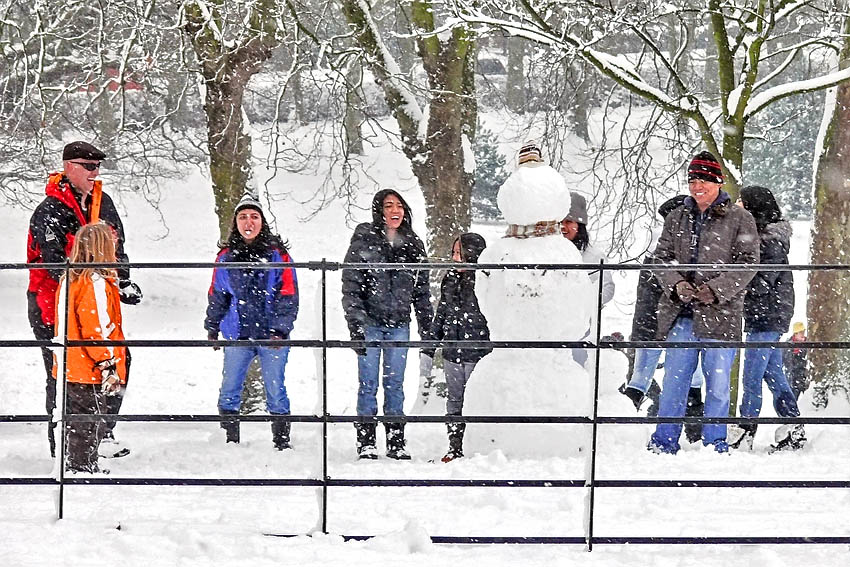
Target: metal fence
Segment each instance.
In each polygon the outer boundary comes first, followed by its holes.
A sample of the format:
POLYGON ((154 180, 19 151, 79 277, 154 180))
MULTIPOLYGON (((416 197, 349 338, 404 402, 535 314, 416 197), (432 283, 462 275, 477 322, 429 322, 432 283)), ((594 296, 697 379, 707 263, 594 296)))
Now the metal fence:
MULTIPOLYGON (((610 488, 696 488, 849 489, 850 480, 670 480, 596 479, 598 426, 669 423, 784 424, 850 425, 850 417, 747 418, 737 417, 712 418, 700 417, 666 418, 599 416, 599 351, 606 349, 641 348, 694 348, 694 343, 686 342, 601 340, 603 277, 598 277, 594 340, 578 341, 366 341, 332 340, 327 335, 327 274, 345 269, 372 269, 443 270, 460 268, 474 270, 554 270, 605 271, 640 270, 789 271, 836 270, 850 271, 850 265, 686 265, 598 264, 475 264, 447 263, 409 264, 348 264, 323 260, 318 262, 272 263, 235 263, 183 262, 108 264, 86 264, 90 267, 126 267, 144 269, 232 269, 249 267, 266 269, 288 267, 321 272, 321 340, 165 340, 71 341, 66 336, 54 341, 24 340, 0 340, 0 347, 44 347, 117 346, 155 348, 263 345, 321 348, 322 415, 241 415, 239 421, 284 421, 322 424, 322 473, 320 478, 225 478, 67 477, 61 466, 56 477, 0 477, 0 485, 47 485, 59 488, 58 518, 64 517, 64 487, 73 485, 312 487, 321 488, 321 531, 327 534, 329 487, 486 487, 507 489, 518 488, 574 488, 586 490, 584 534, 560 537, 431 535, 433 543, 584 544, 589 552, 597 544, 849 544, 850 536, 730 537, 611 537, 594 535, 594 513, 596 490, 610 488), (327 349, 391 346, 422 348, 450 346, 536 349, 583 348, 597 351, 593 374, 593 402, 591 416, 375 416, 332 415, 328 411, 327 388, 327 349), (580 424, 591 428, 587 478, 517 479, 359 479, 331 478, 328 473, 328 427, 331 423, 386 422, 427 423, 580 424)), ((848 349, 850 342, 775 342, 718 341, 699 344, 699 348, 743 348, 752 347, 848 349)), ((137 422, 221 422, 222 416, 203 414, 140 414, 136 415, 109 415, 109 420, 137 422)), ((78 264, 0 264, 0 271, 45 268, 69 270, 78 264)), ((102 420, 105 414, 65 414, 65 403, 58 403, 62 422, 102 420)), ((51 421, 47 415, 0 415, 0 423, 51 421)), ((376 534, 339 534, 346 540, 365 540, 376 534)), ((64 459, 64 434, 59 434, 57 448, 64 459)), ((266 534, 271 536, 290 537, 304 534, 266 534)))

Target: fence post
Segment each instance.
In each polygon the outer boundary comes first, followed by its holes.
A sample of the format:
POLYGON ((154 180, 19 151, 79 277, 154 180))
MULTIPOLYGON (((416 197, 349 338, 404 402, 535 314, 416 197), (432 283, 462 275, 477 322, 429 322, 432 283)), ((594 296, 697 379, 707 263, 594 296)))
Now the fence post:
POLYGON ((321 323, 322 349, 322 366, 321 370, 322 390, 322 437, 323 441, 322 448, 322 502, 321 517, 322 533, 327 534, 328 465, 328 417, 327 394, 327 314, 326 291, 326 259, 322 258, 321 267, 321 296, 322 318, 321 323))
MULTIPOLYGON (((68 325, 69 295, 70 279, 69 260, 66 259, 64 270, 64 281, 59 285, 64 285, 64 306, 56 306, 57 310, 61 308, 64 316, 62 344, 63 348, 63 371, 61 376, 56 372, 57 390, 61 380, 61 396, 57 396, 54 405, 54 414, 59 409, 61 418, 54 431, 54 437, 58 442, 58 459, 59 493, 57 515, 60 520, 64 518, 65 460, 65 430, 67 415, 67 397, 68 325)), ((52 427, 53 415, 51 415, 48 427, 52 427)))
POLYGON ((596 316, 595 346, 594 385, 592 413, 590 459, 590 468, 586 482, 589 487, 587 514, 587 524, 586 547, 589 553, 593 548, 593 538, 595 490, 596 444, 597 444, 599 380, 600 354, 602 300, 604 269, 604 258, 600 262, 598 278, 596 316))

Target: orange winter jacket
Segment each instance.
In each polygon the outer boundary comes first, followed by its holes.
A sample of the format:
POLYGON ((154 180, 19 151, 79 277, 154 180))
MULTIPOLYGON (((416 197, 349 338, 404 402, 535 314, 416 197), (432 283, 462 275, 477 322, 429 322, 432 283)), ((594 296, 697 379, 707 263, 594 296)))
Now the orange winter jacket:
MULTIPOLYGON (((118 287, 114 279, 103 277, 95 273, 91 277, 81 276, 69 285, 68 295, 67 339, 72 340, 124 340, 118 287)), ((104 360, 114 359, 116 363, 116 372, 122 384, 126 383, 126 346, 85 346, 67 348, 66 369, 66 377, 69 382, 88 384, 101 384, 101 371, 96 365, 104 360)), ((64 311, 64 293, 65 287, 63 282, 57 291, 57 322, 54 335, 61 340, 64 332, 60 314, 64 311)), ((54 379, 56 376, 58 361, 54 361, 54 379)))

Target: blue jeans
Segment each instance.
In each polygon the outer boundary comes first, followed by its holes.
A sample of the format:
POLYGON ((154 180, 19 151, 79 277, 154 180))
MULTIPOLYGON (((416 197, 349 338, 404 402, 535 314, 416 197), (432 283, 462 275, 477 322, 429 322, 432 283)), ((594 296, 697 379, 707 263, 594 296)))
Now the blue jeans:
POLYGON ((266 392, 268 412, 275 414, 290 414, 290 405, 284 383, 285 375, 285 367, 288 357, 289 347, 274 348, 261 346, 239 346, 237 347, 224 347, 223 381, 221 386, 218 407, 223 410, 238 411, 240 407, 242 392, 247 371, 251 362, 255 356, 260 358, 261 372, 266 392))
MULTIPOLYGON (((665 373, 659 405, 658 417, 684 417, 687 399, 693 375, 702 356, 702 368, 706 385, 704 417, 729 417, 730 383, 730 371, 736 352, 735 348, 675 348, 669 348, 666 352, 665 373)), ((676 453, 680 447, 678 441, 683 425, 682 423, 659 423, 650 440, 650 445, 668 453, 676 453)), ((702 343, 717 342, 716 340, 696 337, 693 332, 693 319, 680 317, 676 321, 667 338, 667 342, 689 342, 702 343)), ((726 424, 704 424, 702 428, 703 445, 707 445, 726 439, 726 424)))
MULTIPOLYGON (((800 414, 795 396, 788 383, 783 369, 782 350, 770 347, 765 348, 746 348, 744 356, 743 383, 743 393, 740 411, 742 417, 758 417, 762 406, 762 380, 766 382, 773 395, 775 412, 781 417, 798 417, 800 414)), ((780 336, 780 332, 749 332, 746 339, 749 342, 762 342, 777 341, 780 336)))
MULTIPOLYGON (((633 371, 627 385, 628 387, 636 389, 646 394, 648 390, 657 367, 663 349, 646 348, 644 349, 636 349, 635 359, 633 371)), ((704 378, 700 369, 697 368, 691 380, 691 388, 701 388, 703 383, 704 378)))
MULTIPOLYGON (((357 415, 377 415, 377 397, 379 366, 383 357, 383 374, 382 381, 384 397, 384 415, 403 415, 403 406, 404 400, 403 383, 408 347, 373 347, 366 349, 366 355, 358 355, 359 384, 357 406, 357 415)), ((405 341, 409 339, 409 326, 399 328, 377 327, 366 327, 364 339, 368 341, 383 340, 405 341)))

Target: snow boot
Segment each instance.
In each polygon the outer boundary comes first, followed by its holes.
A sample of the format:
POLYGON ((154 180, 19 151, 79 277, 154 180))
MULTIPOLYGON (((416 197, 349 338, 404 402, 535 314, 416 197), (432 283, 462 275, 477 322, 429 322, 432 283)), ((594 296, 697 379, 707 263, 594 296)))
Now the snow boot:
POLYGON ((627 397, 633 404, 636 410, 636 411, 640 411, 640 407, 646 397, 644 393, 639 390, 635 388, 630 387, 627 383, 623 383, 618 389, 619 392, 627 397))
POLYGON ((220 422, 220 427, 226 431, 226 443, 240 443, 240 424, 238 418, 239 413, 238 410, 229 410, 219 409, 219 414, 222 416, 228 416, 222 418, 220 422))
POLYGON ((113 432, 109 430, 100 442, 98 450, 99 457, 106 458, 120 458, 130 454, 130 449, 126 446, 115 439, 113 432))
POLYGON ((779 451, 794 451, 802 449, 807 441, 803 424, 790 424, 780 426, 775 433, 775 438, 776 444, 770 447, 767 454, 772 454, 779 451))
MULTIPOLYGON (((689 388, 687 403, 685 414, 686 417, 703 417, 704 405, 701 394, 702 394, 701 388, 689 388)), ((684 423, 685 434, 688 442, 695 443, 701 439, 702 433, 702 423, 684 423)))
POLYGON ((442 463, 447 463, 453 460, 463 457, 463 439, 466 427, 466 423, 447 423, 447 427, 449 443, 449 450, 441 459, 442 463))
POLYGON ((656 380, 652 379, 648 390, 645 397, 651 400, 651 404, 647 409, 647 417, 657 417, 658 413, 661 392, 661 388, 656 380))
POLYGON ((727 440, 731 449, 742 449, 748 451, 753 451, 754 438, 759 424, 742 424, 735 426, 730 426, 728 429, 727 440))
POLYGON ((355 423, 355 428, 357 432, 357 442, 356 446, 359 459, 365 459, 374 460, 378 458, 376 443, 376 423, 355 423))
POLYGON ((405 423, 385 423, 386 435, 386 445, 387 449, 386 456, 396 460, 410 460, 411 458, 405 447, 406 443, 404 435, 405 423))
MULTIPOLYGON (((273 443, 275 448, 279 451, 287 449, 291 449, 290 436, 291 423, 288 421, 276 420, 271 422, 271 426, 273 437, 273 443)), ((271 414, 274 415, 285 415, 283 414, 271 414)))

